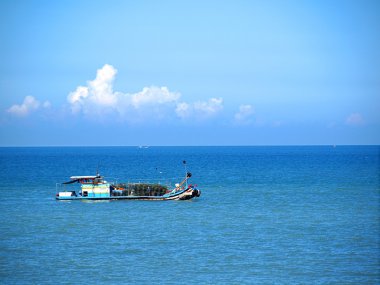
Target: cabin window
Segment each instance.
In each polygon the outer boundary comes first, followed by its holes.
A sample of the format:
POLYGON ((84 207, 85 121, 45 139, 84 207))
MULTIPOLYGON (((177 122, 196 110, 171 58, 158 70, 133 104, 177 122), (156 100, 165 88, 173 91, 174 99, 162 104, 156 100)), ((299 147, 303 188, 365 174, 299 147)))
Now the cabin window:
POLYGON ((87 197, 88 195, 88 191, 84 191, 83 194, 84 197, 87 197))

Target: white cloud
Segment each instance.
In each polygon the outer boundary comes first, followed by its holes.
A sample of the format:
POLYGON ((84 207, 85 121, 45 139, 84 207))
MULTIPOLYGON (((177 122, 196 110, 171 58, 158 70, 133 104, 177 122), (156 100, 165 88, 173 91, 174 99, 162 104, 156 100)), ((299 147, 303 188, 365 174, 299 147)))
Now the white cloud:
POLYGON ((204 115, 206 116, 210 116, 215 114, 223 109, 223 99, 221 98, 212 98, 207 101, 197 102, 194 103, 194 108, 195 110, 200 112, 204 115))
POLYGON ((177 104, 175 111, 178 117, 182 118, 186 118, 190 116, 191 112, 191 108, 192 108, 188 103, 182 102, 177 104))
POLYGON ((72 112, 75 113, 79 112, 81 110, 84 100, 88 95, 89 94, 88 87, 79 86, 74 92, 72 92, 69 94, 67 99, 71 105, 72 112))
POLYGON ((117 93, 113 93, 113 82, 116 75, 117 71, 113 66, 106 64, 102 68, 97 70, 97 75, 95 80, 88 82, 89 90, 90 95, 91 95, 90 99, 96 104, 104 106, 114 106, 117 102, 117 93))
MULTIPOLYGON (((70 92, 67 96, 67 100, 72 114, 83 115, 88 119, 102 121, 115 119, 132 123, 151 122, 158 122, 163 119, 170 120, 177 118, 201 121, 215 116, 223 110, 223 98, 213 98, 203 101, 191 102, 193 103, 182 101, 180 92, 171 92, 167 86, 156 86, 144 87, 141 91, 134 93, 129 93, 117 92, 113 90, 113 84, 117 74, 117 70, 107 63, 103 67, 97 70, 95 79, 87 81, 85 85, 76 87, 74 91, 70 92)), ((26 116, 32 112, 39 110, 51 108, 51 104, 48 100, 42 103, 32 96, 27 96, 22 104, 18 105, 16 104, 10 107, 7 112, 16 116, 26 116)))
POLYGON ((45 101, 42 105, 43 108, 50 108, 51 107, 51 103, 49 101, 45 101))
MULTIPOLYGON (((113 84, 117 74, 117 70, 109 64, 105 64, 102 68, 98 69, 96 73, 96 77, 85 84, 77 87, 67 95, 67 100, 72 114, 82 115, 89 119, 97 121, 118 120, 125 121, 131 123, 154 122, 159 122, 163 120, 172 121, 177 118, 201 121, 214 117, 220 113, 223 109, 223 98, 211 98, 207 100, 194 102, 186 102, 182 100, 180 92, 171 92, 167 86, 156 86, 144 87, 141 91, 134 93, 128 93, 118 92, 113 90, 113 84)), ((26 116, 32 112, 39 110, 51 108, 51 104, 48 100, 42 103, 31 96, 27 96, 22 104, 18 105, 16 104, 10 107, 6 112, 18 116, 26 116)))
POLYGON ((95 119, 101 119, 102 115, 111 113, 129 121, 138 121, 147 116, 147 112, 151 117, 153 112, 157 117, 162 117, 164 113, 163 109, 168 105, 175 104, 180 97, 180 93, 172 92, 166 87, 156 87, 158 86, 145 87, 139 92, 132 94, 113 91, 113 83, 116 77, 117 71, 113 66, 107 64, 97 71, 96 79, 88 82, 86 86, 80 86, 68 95, 67 100, 71 107, 72 113, 82 113, 95 119))
POLYGON ((192 117, 196 117, 198 120, 208 118, 213 116, 220 112, 223 108, 223 98, 212 98, 207 101, 198 101, 192 104, 187 103, 183 102, 178 103, 175 111, 177 116, 183 119, 192 117))
POLYGON ((163 104, 175 102, 181 97, 180 93, 172 92, 169 91, 167 87, 160 87, 153 86, 149 87, 144 87, 142 91, 131 95, 131 102, 133 106, 137 109, 142 106, 144 105, 153 104, 163 104))
POLYGON ((365 122, 361 114, 359 113, 351 113, 346 119, 346 124, 352 126, 359 126, 364 124, 365 122))
POLYGON ((148 120, 157 120, 175 115, 181 118, 188 118, 191 113, 195 113, 201 117, 210 117, 222 110, 223 106, 223 102, 222 98, 212 98, 207 101, 203 101, 192 103, 180 102, 181 94, 177 92, 173 92, 164 86, 160 87, 156 86, 144 87, 140 92, 129 94, 131 93, 113 92, 113 82, 118 71, 110 65, 107 64, 97 71, 96 79, 88 81, 86 86, 79 86, 67 96, 67 100, 70 105, 72 113, 82 113, 89 117, 96 119, 101 119, 104 114, 112 114, 118 116, 120 119, 132 122, 148 120))
POLYGON ((95 79, 91 81, 88 81, 87 86, 78 86, 75 91, 72 92, 68 95, 67 100, 71 105, 71 109, 73 113, 79 113, 81 110, 85 113, 91 113, 95 114, 102 113, 107 110, 108 107, 115 107, 117 103, 117 93, 113 93, 113 82, 117 72, 117 70, 113 67, 111 65, 105 64, 102 68, 97 70, 97 74, 95 79))
POLYGON ((50 108, 51 104, 49 101, 46 101, 42 104, 32 96, 26 96, 24 99, 23 103, 19 105, 16 104, 7 109, 7 112, 11 114, 16 116, 23 117, 28 115, 32 112, 37 110, 38 109, 42 106, 44 108, 50 108))
POLYGON ((239 111, 235 114, 234 119, 235 117, 235 122, 242 124, 247 124, 251 122, 250 119, 251 117, 254 113, 254 108, 250 105, 242 105, 239 107, 239 111))

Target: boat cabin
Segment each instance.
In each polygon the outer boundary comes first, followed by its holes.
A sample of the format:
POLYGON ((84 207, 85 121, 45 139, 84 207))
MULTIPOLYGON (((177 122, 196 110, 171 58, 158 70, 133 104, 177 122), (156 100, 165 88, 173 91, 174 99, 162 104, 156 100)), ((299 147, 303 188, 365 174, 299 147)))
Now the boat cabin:
MULTIPOLYGON (((80 183, 81 185, 81 191, 78 196, 93 198, 105 198, 110 197, 110 184, 105 181, 102 176, 98 175, 95 176, 74 176, 70 177, 71 181, 63 183, 63 184, 67 184, 80 183)), ((65 191, 62 196, 63 196, 69 191, 65 191)), ((70 191, 68 192, 72 192, 74 191, 70 191)), ((61 197, 61 192, 60 195, 61 197)))

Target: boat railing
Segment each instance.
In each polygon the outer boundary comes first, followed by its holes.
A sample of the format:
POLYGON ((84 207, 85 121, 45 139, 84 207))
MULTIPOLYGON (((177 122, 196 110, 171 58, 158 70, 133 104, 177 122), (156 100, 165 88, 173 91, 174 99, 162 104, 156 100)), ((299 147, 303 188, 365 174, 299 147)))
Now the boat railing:
MULTIPOLYGON (((128 187, 128 185, 140 185, 138 184, 147 185, 160 185, 164 186, 169 190, 167 191, 171 191, 176 188, 176 184, 182 179, 177 177, 161 179, 155 179, 143 178, 124 181, 121 180, 123 179, 115 178, 108 177, 104 180, 108 182, 106 183, 113 186, 121 185, 123 184, 128 187)), ((80 192, 80 189, 77 188, 77 183, 70 184, 56 183, 56 193, 70 191, 80 192)), ((128 194, 131 195, 131 193, 128 194)))
POLYGON ((108 177, 105 179, 109 184, 113 185, 120 184, 151 184, 170 185, 174 185, 182 180, 182 178, 177 177, 157 179, 155 178, 135 178, 126 180, 118 178, 108 177))
POLYGON ((56 183, 56 193, 58 194, 59 192, 74 191, 76 191, 73 188, 73 186, 68 187, 68 185, 61 183, 56 183))

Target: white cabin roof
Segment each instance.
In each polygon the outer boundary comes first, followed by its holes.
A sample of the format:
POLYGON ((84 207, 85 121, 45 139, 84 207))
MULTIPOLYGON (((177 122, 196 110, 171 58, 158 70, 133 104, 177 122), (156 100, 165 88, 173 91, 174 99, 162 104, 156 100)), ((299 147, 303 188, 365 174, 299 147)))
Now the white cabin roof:
POLYGON ((71 180, 86 179, 94 179, 98 176, 71 176, 70 178, 71 180))

